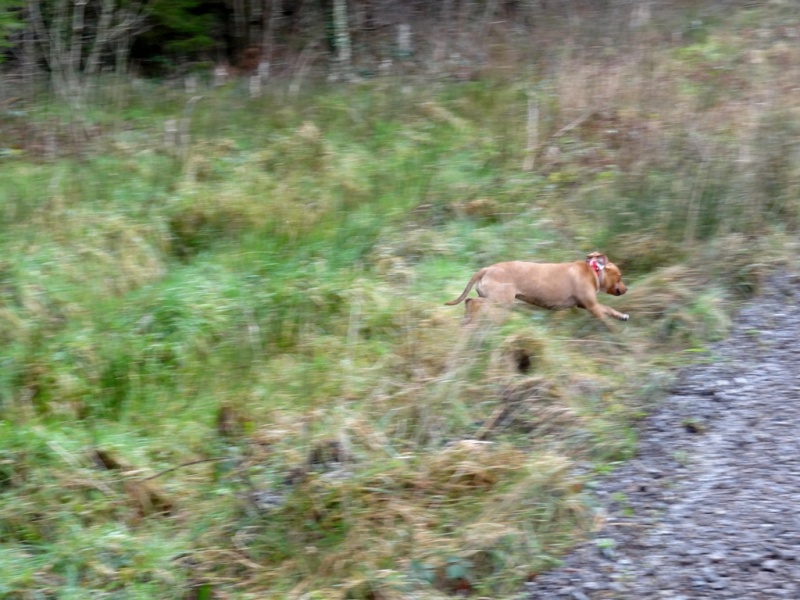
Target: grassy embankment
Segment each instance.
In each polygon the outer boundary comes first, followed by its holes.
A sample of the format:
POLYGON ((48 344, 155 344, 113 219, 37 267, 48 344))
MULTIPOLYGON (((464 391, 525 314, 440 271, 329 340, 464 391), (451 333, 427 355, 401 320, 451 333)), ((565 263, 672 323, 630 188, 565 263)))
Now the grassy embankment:
MULTIPOLYGON (((190 141, 181 151, 162 147, 163 120, 182 116, 187 98, 180 92, 146 85, 91 104, 89 137, 72 157, 46 162, 8 147, 0 169, 0 333, 3 349, 0 361, 0 595, 7 597, 231 597, 235 596, 396 598, 471 590, 492 598, 510 594, 595 525, 583 488, 587 476, 608 470, 634 453, 635 421, 653 403, 673 367, 703 357, 707 343, 724 335, 735 300, 756 291, 766 265, 791 253, 800 207, 797 152, 799 49, 786 41, 768 13, 752 11, 687 36, 682 43, 656 36, 620 54, 553 52, 559 63, 546 78, 431 84, 383 81, 289 95, 279 85, 260 100, 244 101, 236 89, 208 91, 193 109, 190 141), (603 250, 626 271, 630 293, 608 302, 633 317, 610 333, 586 314, 518 311, 504 325, 466 332, 459 323, 463 307, 444 307, 477 267, 502 259, 572 260, 593 249, 603 250), (521 171, 526 143, 526 93, 532 91, 539 109, 539 150, 532 172, 521 171)), ((31 130, 70 120, 55 105, 19 106, 6 117, 31 130)))

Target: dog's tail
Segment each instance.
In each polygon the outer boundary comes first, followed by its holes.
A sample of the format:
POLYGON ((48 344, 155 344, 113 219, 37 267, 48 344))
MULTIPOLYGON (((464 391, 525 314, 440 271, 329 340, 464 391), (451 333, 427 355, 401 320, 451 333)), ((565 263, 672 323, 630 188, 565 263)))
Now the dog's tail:
POLYGON ((483 276, 487 269, 483 268, 473 275, 468 284, 460 296, 456 299, 445 303, 445 305, 456 305, 463 301, 467 296, 477 281, 483 276))

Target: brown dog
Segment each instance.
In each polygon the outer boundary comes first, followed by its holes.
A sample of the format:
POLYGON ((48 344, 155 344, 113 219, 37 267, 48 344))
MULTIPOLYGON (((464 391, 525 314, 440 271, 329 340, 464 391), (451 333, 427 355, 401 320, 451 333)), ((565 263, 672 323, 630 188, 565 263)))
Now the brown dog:
POLYGON ((445 305, 455 305, 463 301, 474 285, 479 297, 466 300, 466 314, 468 322, 480 310, 484 302, 509 306, 517 299, 536 306, 548 309, 584 308, 600 319, 611 317, 624 321, 629 320, 628 316, 598 302, 596 295, 599 291, 618 296, 625 294, 627 289, 622 281, 621 270, 602 254, 593 251, 585 260, 568 263, 536 263, 517 261, 497 263, 480 270, 473 276, 461 296, 445 305))

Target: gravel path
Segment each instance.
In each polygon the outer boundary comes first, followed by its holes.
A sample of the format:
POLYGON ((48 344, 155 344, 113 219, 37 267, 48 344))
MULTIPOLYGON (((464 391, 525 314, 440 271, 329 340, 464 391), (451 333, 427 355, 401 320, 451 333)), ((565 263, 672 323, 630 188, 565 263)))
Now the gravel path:
POLYGON ((731 338, 713 347, 714 363, 687 368, 670 394, 643 423, 637 457, 597 485, 597 504, 606 519, 606 528, 564 560, 563 565, 528 584, 529 600, 572 599, 770 599, 777 598, 800 599, 800 312, 800 275, 772 275, 762 296, 739 312, 731 338))

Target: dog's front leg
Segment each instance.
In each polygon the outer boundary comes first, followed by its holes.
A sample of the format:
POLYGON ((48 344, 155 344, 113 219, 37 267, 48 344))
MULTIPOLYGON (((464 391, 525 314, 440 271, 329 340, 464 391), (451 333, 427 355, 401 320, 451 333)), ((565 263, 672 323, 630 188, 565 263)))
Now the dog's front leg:
POLYGON ((608 315, 618 320, 623 321, 628 321, 630 317, 627 313, 621 313, 608 306, 604 306, 605 309, 608 315))
POLYGON ((608 306, 603 305, 598 302, 587 308, 593 315, 601 319, 611 317, 621 321, 628 321, 630 317, 625 313, 621 313, 608 306))

